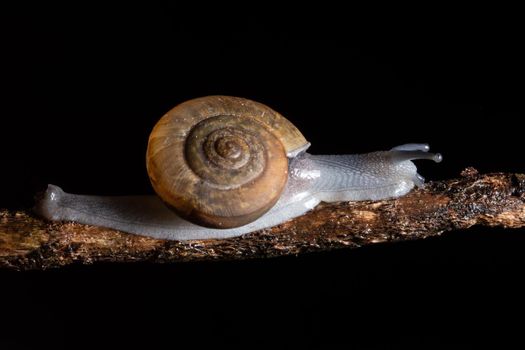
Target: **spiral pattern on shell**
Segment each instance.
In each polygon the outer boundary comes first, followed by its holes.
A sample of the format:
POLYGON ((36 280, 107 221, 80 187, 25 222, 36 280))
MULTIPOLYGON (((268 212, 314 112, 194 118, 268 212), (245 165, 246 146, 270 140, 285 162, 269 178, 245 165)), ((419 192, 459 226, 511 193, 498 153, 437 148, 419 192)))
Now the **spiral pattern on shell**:
POLYGON ((220 228, 230 228, 244 225, 260 217, 276 203, 286 184, 288 173, 288 162, 286 154, 307 144, 300 132, 286 119, 265 105, 242 98, 222 96, 209 96, 188 101, 178 105, 161 118, 154 128, 150 136, 147 153, 147 167, 151 182, 155 190, 165 203, 186 219, 204 226, 220 228))

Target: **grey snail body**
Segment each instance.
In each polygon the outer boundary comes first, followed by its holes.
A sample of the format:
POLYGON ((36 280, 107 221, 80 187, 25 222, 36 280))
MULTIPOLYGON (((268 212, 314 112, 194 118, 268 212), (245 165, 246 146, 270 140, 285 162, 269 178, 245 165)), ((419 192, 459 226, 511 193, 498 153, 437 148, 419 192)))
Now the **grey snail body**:
POLYGON ((405 195, 415 186, 422 186, 424 182, 412 160, 429 159, 439 163, 442 155, 430 153, 427 144, 407 144, 385 151, 351 155, 312 155, 306 152, 309 144, 295 127, 282 116, 268 107, 246 99, 222 96, 210 96, 188 101, 174 108, 161 119, 150 136, 147 159, 149 176, 158 196, 130 196, 108 197, 69 194, 51 184, 35 207, 38 214, 49 220, 79 222, 162 239, 181 240, 219 239, 233 237, 274 226, 304 214, 322 201, 327 202, 365 200, 377 200, 405 195), (190 165, 182 164, 191 157, 190 165), (174 163, 166 164, 173 156, 174 163), (231 185, 230 178, 238 182, 231 185), (211 165, 212 171, 203 168, 211 165))

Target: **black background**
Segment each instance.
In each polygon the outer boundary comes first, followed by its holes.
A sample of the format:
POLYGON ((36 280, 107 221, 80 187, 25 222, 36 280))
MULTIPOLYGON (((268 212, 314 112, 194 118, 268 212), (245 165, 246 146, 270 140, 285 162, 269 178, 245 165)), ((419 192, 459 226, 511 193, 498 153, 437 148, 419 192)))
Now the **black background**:
MULTIPOLYGON (((255 7, 238 14, 222 5, 209 9, 204 4, 191 9, 172 4, 29 6, 6 12, 3 48, 5 93, 1 117, 2 156, 0 206, 14 209, 30 207, 34 193, 52 182, 69 192, 99 194, 152 193, 143 162, 149 132, 160 116, 176 104, 191 98, 213 94, 241 96, 268 104, 291 120, 312 144, 311 154, 352 153, 378 150, 409 142, 426 142, 445 156, 442 164, 418 163, 420 171, 428 180, 457 176, 464 167, 473 166, 482 172, 524 172, 522 154, 524 77, 523 26, 512 9, 495 10, 398 8, 367 11, 359 9, 277 8, 255 7)), ((117 346, 194 343, 238 343, 246 346, 288 344, 305 346, 340 344, 350 348, 374 348, 380 344, 427 348, 444 344, 461 348, 476 341, 520 341, 523 313, 524 230, 476 228, 422 241, 276 259, 235 262, 160 265, 146 264, 76 266, 44 272, 0 272, 1 308, 0 349, 52 345, 56 348, 85 346, 93 348, 109 343, 117 346)))

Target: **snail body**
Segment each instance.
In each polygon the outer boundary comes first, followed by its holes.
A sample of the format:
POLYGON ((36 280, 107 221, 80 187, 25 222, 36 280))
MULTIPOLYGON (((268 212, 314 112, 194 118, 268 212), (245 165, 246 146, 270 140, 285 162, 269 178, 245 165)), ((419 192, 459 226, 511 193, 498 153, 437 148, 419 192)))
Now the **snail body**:
POLYGON ((306 152, 310 144, 290 122, 267 106, 245 99, 222 96, 211 96, 188 101, 172 109, 158 122, 150 136, 147 154, 147 166, 152 184, 158 196, 131 196, 107 197, 69 194, 51 184, 36 205, 36 212, 49 220, 70 221, 112 228, 123 231, 157 238, 179 240, 228 238, 271 227, 303 214, 323 201, 328 202, 362 200, 377 200, 401 196, 407 193, 415 186, 422 186, 424 182, 412 160, 421 159, 441 160, 441 155, 429 153, 427 144, 407 144, 385 151, 351 155, 312 155, 306 152))

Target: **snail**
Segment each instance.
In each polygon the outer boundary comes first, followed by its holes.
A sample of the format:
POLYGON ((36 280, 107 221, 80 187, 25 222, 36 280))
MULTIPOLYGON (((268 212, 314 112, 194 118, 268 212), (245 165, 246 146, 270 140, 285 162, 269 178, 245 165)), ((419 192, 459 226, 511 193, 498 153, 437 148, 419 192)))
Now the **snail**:
POLYGON ((404 144, 387 151, 350 155, 312 155, 306 152, 310 144, 293 124, 278 113, 263 104, 242 98, 223 96, 208 96, 184 102, 173 108, 158 121, 150 135, 146 155, 147 170, 153 187, 158 196, 130 196, 108 197, 69 194, 50 184, 35 207, 36 212, 48 220, 70 221, 111 228, 131 233, 163 239, 180 240, 229 238, 274 226, 303 214, 321 202, 377 200, 405 195, 415 186, 422 186, 424 182, 412 160, 427 159, 440 162, 442 158, 438 153, 430 153, 428 144, 404 144))

